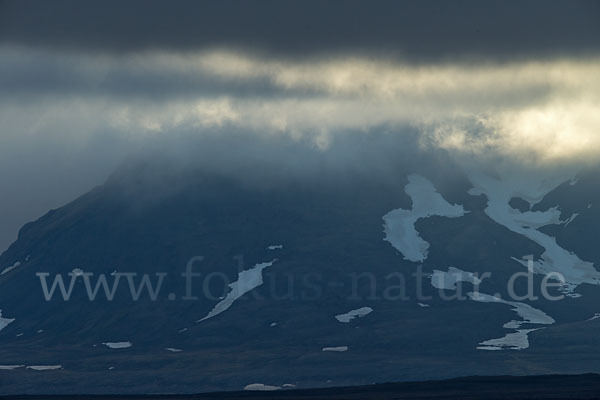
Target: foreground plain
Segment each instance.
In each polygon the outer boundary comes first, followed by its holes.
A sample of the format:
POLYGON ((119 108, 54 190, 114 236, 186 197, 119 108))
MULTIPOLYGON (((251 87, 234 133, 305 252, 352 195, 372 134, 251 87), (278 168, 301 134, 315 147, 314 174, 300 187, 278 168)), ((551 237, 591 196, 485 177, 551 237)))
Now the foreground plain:
POLYGON ((439 381, 388 383, 365 386, 334 388, 293 390, 266 392, 220 392, 192 395, 153 395, 149 396, 139 395, 93 395, 45 396, 41 395, 0 397, 6 400, 92 400, 123 400, 128 399, 147 400, 170 400, 249 399, 253 400, 272 399, 303 400, 332 399, 435 399, 439 400, 478 399, 595 399, 600 398, 600 374, 585 374, 583 375, 553 375, 522 377, 501 376, 497 377, 470 377, 439 381))

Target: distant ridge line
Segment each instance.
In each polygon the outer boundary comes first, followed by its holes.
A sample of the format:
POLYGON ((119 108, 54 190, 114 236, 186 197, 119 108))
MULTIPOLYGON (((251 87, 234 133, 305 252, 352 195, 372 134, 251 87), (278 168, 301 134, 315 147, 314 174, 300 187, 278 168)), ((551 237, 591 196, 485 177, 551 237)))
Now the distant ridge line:
POLYGON ((93 395, 56 394, 52 395, 22 395, 0 396, 1 400, 98 400, 102 399, 113 400, 171 400, 252 399, 256 400, 265 399, 310 400, 333 399, 387 399, 391 398, 398 399, 434 399, 438 400, 479 399, 596 399, 600 398, 600 374, 589 373, 577 375, 496 376, 476 376, 438 380, 411 382, 384 383, 362 386, 336 387, 286 390, 268 392, 237 391, 233 392, 217 392, 193 394, 181 394, 93 395))

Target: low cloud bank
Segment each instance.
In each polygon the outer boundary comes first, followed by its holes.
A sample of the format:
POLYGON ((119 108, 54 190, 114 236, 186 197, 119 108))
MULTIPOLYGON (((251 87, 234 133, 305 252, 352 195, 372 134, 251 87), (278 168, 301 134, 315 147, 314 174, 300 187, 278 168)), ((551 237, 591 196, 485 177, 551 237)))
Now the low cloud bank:
POLYGON ((256 165, 255 182, 283 176, 325 174, 327 170, 359 171, 364 163, 363 173, 392 174, 396 166, 430 162, 434 154, 454 160, 457 164, 509 171, 552 171, 577 169, 595 161, 600 153, 600 116, 596 110, 600 100, 600 62, 596 59, 548 59, 540 62, 520 61, 500 63, 457 64, 438 62, 426 64, 402 63, 398 58, 386 60, 351 54, 301 61, 226 49, 183 52, 151 51, 119 54, 61 51, 5 45, 0 48, 0 118, 3 122, 0 137, 0 183, 2 187, 0 249, 7 247, 22 224, 98 185, 119 165, 134 155, 160 152, 183 165, 193 163, 225 173, 250 175, 246 167, 256 165))

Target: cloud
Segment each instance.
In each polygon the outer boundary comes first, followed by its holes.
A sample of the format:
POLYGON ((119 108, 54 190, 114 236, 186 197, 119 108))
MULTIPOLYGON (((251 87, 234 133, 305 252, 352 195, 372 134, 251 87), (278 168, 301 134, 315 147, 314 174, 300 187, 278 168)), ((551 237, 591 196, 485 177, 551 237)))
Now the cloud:
MULTIPOLYGON (((19 225, 49 209, 60 205, 97 184, 132 153, 169 148, 169 142, 200 143, 203 165, 234 174, 253 165, 264 176, 352 168, 363 158, 387 173, 398 165, 389 160, 404 158, 418 164, 417 151, 449 152, 456 160, 478 160, 482 163, 495 163, 499 158, 524 167, 545 168, 560 164, 578 164, 597 160, 600 149, 599 120, 596 107, 600 100, 600 63, 598 58, 555 58, 538 61, 516 60, 509 62, 405 62, 398 58, 373 58, 359 52, 301 59, 223 48, 188 51, 148 50, 130 53, 104 53, 6 45, 0 47, 0 179, 6 191, 0 213, 6 228, 0 235, 0 246, 14 236, 19 225)), ((181 158, 185 150, 175 149, 172 157, 181 158)))
POLYGON ((85 51, 124 53, 146 50, 198 51, 216 47, 253 49, 270 53, 277 57, 300 58, 353 52, 390 55, 414 62, 461 58, 491 60, 550 57, 598 53, 600 6, 596 1, 562 1, 524 0, 508 6, 504 1, 463 0, 456 2, 421 0, 401 1, 381 0, 374 4, 358 0, 337 1, 271 0, 256 2, 225 0, 210 3, 187 0, 166 3, 159 0, 106 0, 97 4, 84 4, 76 0, 56 0, 51 3, 27 0, 0 2, 0 42, 10 44, 85 51))
POLYGON ((319 148, 325 148, 346 131, 361 131, 410 125, 421 129, 424 143, 464 153, 500 152, 508 157, 527 158, 540 162, 593 157, 600 151, 596 106, 600 99, 600 61, 596 59, 474 64, 440 63, 412 65, 388 59, 370 59, 352 55, 299 62, 284 59, 259 57, 254 54, 224 50, 190 53, 146 52, 115 56, 84 53, 49 53, 45 50, 5 47, 0 49, 3 61, 0 82, 11 89, 0 94, 1 114, 8 130, 19 133, 42 134, 46 131, 73 132, 73 142, 90 133, 108 129, 132 137, 150 134, 167 134, 176 129, 243 128, 261 135, 288 135, 296 139, 310 137, 319 148))

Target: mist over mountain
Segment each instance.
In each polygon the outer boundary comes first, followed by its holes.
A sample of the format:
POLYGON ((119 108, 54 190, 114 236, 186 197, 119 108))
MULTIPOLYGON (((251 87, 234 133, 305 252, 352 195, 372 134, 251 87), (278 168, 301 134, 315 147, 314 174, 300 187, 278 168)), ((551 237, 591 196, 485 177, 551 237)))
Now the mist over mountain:
MULTIPOLYGON (((52 211, 21 229, 18 240, 0 257, 0 301, 2 305, 4 362, 11 375, 1 379, 5 393, 105 393, 234 390, 256 383, 278 387, 315 387, 397 380, 419 380, 481 374, 573 373, 597 370, 594 353, 598 292, 596 278, 570 275, 571 267, 551 257, 563 246, 591 264, 600 261, 593 239, 581 242, 582 235, 599 216, 594 205, 598 200, 595 168, 571 178, 552 178, 546 170, 535 185, 532 176, 486 175, 516 189, 515 195, 543 214, 534 214, 541 234, 556 236, 558 249, 543 248, 544 241, 503 223, 488 208, 495 199, 493 192, 475 194, 472 189, 483 181, 455 160, 445 151, 422 151, 406 136, 400 143, 395 135, 347 136, 339 141, 336 153, 282 138, 278 144, 232 133, 232 146, 221 138, 146 152, 118 168, 105 183, 65 206, 52 211), (520 260, 527 255, 564 274, 568 281, 548 289, 560 302, 541 296, 544 272, 536 269, 531 278, 537 299, 511 300, 509 281, 524 270, 520 260), (409 224, 425 204, 426 214, 414 219, 415 236, 393 234, 396 224, 409 224), (53 384, 36 390, 27 384, 33 371, 29 366, 48 368, 35 378, 53 384), (59 275, 67 293, 56 283, 52 297, 47 295, 59 275), (543 223, 539 217, 553 219, 553 206, 558 210, 558 219, 543 223), (528 184, 519 195, 519 177, 528 184), (445 203, 459 212, 447 214, 445 203), (472 298, 475 287, 483 297, 472 298), (543 193, 534 203, 533 192, 543 193), (477 282, 486 271, 491 277, 477 282), (193 276, 185 278, 188 265, 193 276)), ((514 292, 527 295, 528 279, 514 281, 514 292)), ((518 211, 521 218, 527 219, 530 211, 518 211)))
MULTIPOLYGON (((439 1, 376 2, 284 1, 167 2, 143 1, 84 3, 63 0, 47 3, 0 0, 0 395, 187 393, 215 391, 277 391, 493 375, 567 375, 599 372, 597 328, 600 323, 600 251, 595 243, 599 214, 600 94, 600 9, 598 1, 553 2, 439 1)), ((529 389, 540 383, 532 376, 529 389)))

